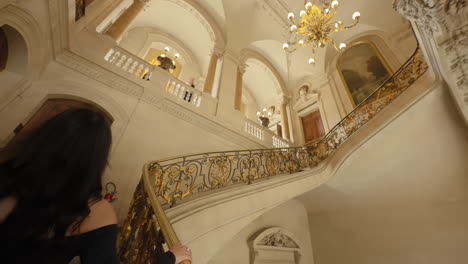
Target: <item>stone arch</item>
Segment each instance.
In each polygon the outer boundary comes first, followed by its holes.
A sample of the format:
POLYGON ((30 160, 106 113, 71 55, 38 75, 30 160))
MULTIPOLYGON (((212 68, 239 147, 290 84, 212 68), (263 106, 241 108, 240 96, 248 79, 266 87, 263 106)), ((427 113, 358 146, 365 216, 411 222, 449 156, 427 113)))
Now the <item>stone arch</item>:
POLYGON ((2 34, 2 38, 4 43, 2 52, 6 52, 4 59, 1 64, 4 66, 0 70, 8 71, 24 77, 26 76, 28 64, 28 49, 25 40, 21 34, 14 28, 8 25, 9 24, 5 24, 0 27, 0 34, 2 34))
POLYGON ((226 45, 225 35, 221 30, 219 26, 211 15, 199 4, 194 0, 164 0, 176 4, 192 13, 200 22, 206 29, 214 45, 213 45, 215 50, 224 50, 226 45))
POLYGON ((101 91, 92 88, 87 85, 78 82, 66 81, 68 82, 58 81, 51 82, 46 82, 38 84, 39 87, 46 90, 46 93, 42 99, 42 101, 53 98, 58 98, 71 99, 85 102, 95 106, 112 117, 113 121, 111 126, 113 139, 113 144, 112 148, 114 149, 124 132, 126 126, 130 119, 128 114, 119 102, 115 101, 113 98, 101 91))
MULTIPOLYGON (((140 48, 134 51, 140 58, 144 58, 148 51, 152 48, 156 48, 157 44, 163 44, 170 47, 174 52, 170 54, 180 53, 180 57, 178 61, 182 66, 182 70, 179 76, 180 79, 188 79, 193 78, 198 79, 201 75, 201 70, 200 63, 192 50, 181 41, 170 34, 156 29, 152 27, 137 27, 131 29, 128 33, 129 39, 138 39, 141 35, 142 43, 135 43, 135 41, 131 41, 133 45, 138 44, 140 48), (135 35, 135 38, 131 37, 135 35)), ((127 38, 125 38, 121 43, 122 47, 126 48, 127 38)), ((128 50, 132 50, 129 46, 128 50)))
POLYGON ((301 248, 294 234, 280 227, 272 227, 259 231, 251 237, 249 245, 251 252, 251 264, 262 263, 267 263, 277 260, 287 261, 287 263, 299 263, 301 252, 301 248))
POLYGON ((101 90, 89 87, 89 84, 73 81, 53 80, 55 81, 39 81, 34 83, 28 90, 21 99, 16 101, 0 112, 0 119, 9 116, 9 118, 5 118, 4 129, 8 134, 3 134, 0 145, 4 145, 9 139, 13 137, 13 131, 17 124, 22 123, 26 123, 43 104, 47 99, 70 99, 84 102, 92 105, 103 111, 113 120, 111 128, 113 139, 112 149, 115 149, 128 123, 130 118, 127 112, 120 103, 115 100, 110 96, 101 90), (13 112, 15 115, 11 116, 13 112))
POLYGON ((27 68, 25 72, 25 78, 33 80, 38 78, 44 65, 46 50, 44 35, 39 25, 32 15, 31 15, 26 11, 18 7, 12 5, 8 5, 0 10, 0 26, 7 25, 19 32, 23 38, 26 44, 28 61, 27 68))
POLYGON ((279 73, 270 61, 265 57, 257 51, 249 48, 248 48, 241 50, 240 59, 240 65, 245 65, 246 63, 249 59, 253 59, 259 62, 265 66, 267 68, 273 79, 275 79, 278 84, 277 91, 278 94, 282 94, 287 96, 289 95, 289 91, 288 90, 285 82, 279 73))

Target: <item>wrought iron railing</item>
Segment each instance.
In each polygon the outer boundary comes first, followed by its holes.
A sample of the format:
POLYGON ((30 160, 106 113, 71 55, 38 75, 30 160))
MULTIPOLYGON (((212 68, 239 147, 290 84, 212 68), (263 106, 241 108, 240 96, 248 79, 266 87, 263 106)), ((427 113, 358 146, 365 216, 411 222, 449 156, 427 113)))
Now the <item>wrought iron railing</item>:
MULTIPOLYGON (((425 73, 428 67, 418 48, 404 64, 374 92, 360 104, 325 135, 321 139, 303 147, 267 149, 215 152, 188 155, 150 162, 146 164, 143 170, 143 176, 137 191, 141 191, 141 184, 144 184, 162 231, 169 246, 179 241, 161 208, 161 203, 165 203, 172 207, 177 201, 196 198, 208 192, 239 184, 248 184, 260 180, 283 174, 292 174, 308 168, 317 166, 339 148, 347 139, 410 86, 425 73)), ((135 202, 127 218, 126 227, 134 230, 153 218, 147 215, 150 209, 144 209, 147 219, 143 219, 140 215, 135 214, 134 207, 138 207, 135 202)), ((130 255, 139 252, 128 253, 130 249, 124 245, 120 247, 124 254, 130 255)), ((142 239, 151 239, 145 235, 142 239)), ((144 206, 149 207, 147 200, 144 206)))
POLYGON ((326 134, 323 138, 310 145, 302 147, 215 152, 195 154, 155 161, 149 163, 147 172, 150 176, 152 189, 155 194, 171 206, 174 206, 177 200, 181 200, 231 185, 244 183, 249 184, 257 180, 267 178, 286 173, 294 173, 310 167, 314 167, 331 154, 348 138, 361 127, 365 124, 413 83, 427 70, 427 64, 422 60, 419 48, 408 61, 376 90, 326 134))

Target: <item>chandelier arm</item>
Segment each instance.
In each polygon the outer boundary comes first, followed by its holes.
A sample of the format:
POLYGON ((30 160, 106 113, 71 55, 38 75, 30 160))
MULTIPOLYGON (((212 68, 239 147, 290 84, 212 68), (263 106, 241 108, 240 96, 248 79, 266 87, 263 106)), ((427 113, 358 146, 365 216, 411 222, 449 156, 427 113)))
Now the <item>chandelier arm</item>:
POLYGON ((353 24, 349 26, 345 26, 344 29, 349 29, 354 27, 359 23, 359 19, 356 19, 354 23, 353 24))
POLYGON ((328 15, 330 15, 329 18, 324 22, 327 23, 333 18, 334 18, 335 14, 336 16, 337 10, 335 9, 333 9, 333 12, 328 15))
POLYGON ((335 50, 340 51, 341 51, 334 41, 334 40, 330 38, 332 40, 330 41, 333 46, 335 49, 335 50))

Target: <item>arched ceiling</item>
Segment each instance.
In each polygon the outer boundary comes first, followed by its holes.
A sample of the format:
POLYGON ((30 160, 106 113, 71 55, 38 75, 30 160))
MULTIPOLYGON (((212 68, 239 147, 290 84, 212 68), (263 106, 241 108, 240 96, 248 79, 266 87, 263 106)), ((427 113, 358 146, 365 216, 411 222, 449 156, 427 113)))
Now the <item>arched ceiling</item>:
MULTIPOLYGON (((288 77, 288 63, 287 56, 281 47, 285 41, 284 28, 285 30, 284 18, 290 10, 298 14, 304 6, 304 0, 238 0, 234 1, 224 0, 226 20, 228 47, 234 50, 240 50, 246 47, 253 47, 265 56, 268 60, 272 62, 288 85, 296 83, 300 80, 312 76, 320 77, 325 75, 325 62, 327 49, 331 49, 338 55, 331 46, 317 51, 317 65, 309 65, 308 60, 312 54, 311 48, 306 47, 290 54, 290 71, 288 77)), ((360 0, 346 1, 342 0, 335 20, 341 20, 347 25, 353 22, 351 16, 356 11, 361 12, 361 22, 354 28, 331 35, 337 43, 346 42, 365 32, 378 31, 385 32, 390 36, 401 30, 407 29, 407 23, 392 7, 392 1, 386 0, 360 0)))
MULTIPOLYGON (((132 26, 151 26, 173 35, 193 50, 202 70, 202 75, 206 74, 210 58, 210 53, 213 46, 213 32, 207 31, 206 24, 200 22, 200 17, 188 11, 174 2, 183 1, 190 3, 194 2, 204 10, 217 25, 226 41, 226 48, 238 54, 245 48, 252 48, 256 50, 272 63, 288 86, 305 78, 326 76, 325 59, 329 59, 329 54, 335 52, 327 52, 330 47, 318 50, 316 65, 308 65, 308 59, 312 53, 309 47, 303 48, 289 55, 289 69, 288 65, 288 58, 280 45, 286 40, 285 29, 285 18, 290 10, 298 14, 303 7, 305 0, 183 0, 152 0, 147 10, 138 17, 132 26)), ((407 30, 407 23, 392 7, 392 0, 357 0, 349 1, 341 0, 336 20, 342 20, 346 25, 352 22, 352 15, 355 10, 361 12, 361 21, 358 26, 346 31, 335 33, 332 36, 337 43, 349 41, 358 35, 373 31, 386 32, 387 39, 402 30, 407 30)))
POLYGON ((150 27, 169 33, 189 47, 193 52, 200 65, 202 71, 202 75, 206 75, 210 59, 210 55, 214 44, 210 35, 210 34, 205 27, 195 15, 189 11, 172 2, 163 0, 153 0, 143 12, 139 14, 130 27, 130 29, 138 27, 150 27))
POLYGON ((225 30, 226 18, 223 1, 221 0, 198 0, 196 1, 205 8, 207 12, 211 14, 211 15, 218 24, 219 25, 221 29, 225 30))
POLYGON ((249 59, 246 61, 247 67, 243 77, 244 83, 248 88, 252 96, 253 96, 259 107, 264 108, 276 103, 278 95, 278 88, 279 84, 273 76, 273 75, 263 63, 255 59, 249 59))

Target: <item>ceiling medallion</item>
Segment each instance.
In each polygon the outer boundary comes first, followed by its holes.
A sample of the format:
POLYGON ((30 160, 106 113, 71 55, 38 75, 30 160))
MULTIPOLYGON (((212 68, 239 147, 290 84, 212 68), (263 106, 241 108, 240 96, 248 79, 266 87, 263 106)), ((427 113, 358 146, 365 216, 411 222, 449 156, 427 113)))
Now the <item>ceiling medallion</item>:
POLYGON ((330 36, 331 33, 337 32, 351 28, 358 24, 360 17, 360 12, 355 12, 352 16, 354 23, 349 26, 344 26, 342 21, 331 21, 337 13, 339 2, 334 0, 324 7, 323 8, 317 4, 313 4, 307 1, 305 3, 305 10, 301 10, 299 14, 300 18, 300 21, 295 20, 295 16, 292 12, 288 14, 288 19, 291 23, 289 30, 289 38, 287 43, 283 44, 283 49, 290 53, 295 51, 299 48, 309 45, 312 47, 312 56, 309 60, 309 64, 315 64, 316 58, 316 49, 325 47, 328 42, 338 51, 342 51, 346 47, 345 43, 336 44, 334 40, 330 36))

